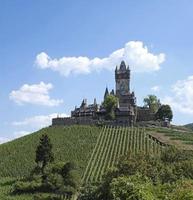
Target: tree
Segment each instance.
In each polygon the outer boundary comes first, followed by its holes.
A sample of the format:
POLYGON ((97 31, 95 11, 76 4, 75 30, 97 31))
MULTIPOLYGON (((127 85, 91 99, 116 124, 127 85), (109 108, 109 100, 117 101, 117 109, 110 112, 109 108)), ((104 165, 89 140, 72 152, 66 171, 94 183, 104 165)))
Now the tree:
POLYGON ((144 101, 144 106, 149 108, 153 113, 156 113, 159 108, 160 104, 160 100, 156 97, 158 96, 152 95, 147 95, 149 96, 145 97, 143 101, 144 101))
POLYGON ((170 106, 168 105, 161 105, 156 114, 156 119, 158 119, 164 121, 166 120, 171 121, 173 117, 173 113, 170 106))
POLYGON ((113 95, 107 95, 103 103, 103 105, 106 110, 106 119, 110 119, 111 120, 115 118, 115 111, 114 113, 115 108, 117 105, 118 101, 117 97, 116 97, 113 95))
POLYGON ((52 149, 52 145, 49 138, 46 134, 45 134, 41 136, 39 145, 37 146, 36 153, 36 160, 35 160, 39 167, 40 167, 42 174, 44 174, 44 170, 46 166, 48 163, 53 161, 54 159, 52 149))
POLYGON ((63 178, 63 184, 60 189, 60 191, 61 193, 66 195, 70 197, 76 193, 79 189, 80 185, 80 178, 79 173, 75 164, 76 163, 68 162, 62 167, 61 171, 61 175, 63 178))
POLYGON ((141 176, 143 175, 136 175, 134 176, 129 176, 131 177, 125 176, 121 176, 117 178, 113 179, 110 185, 110 189, 111 199, 114 200, 120 199, 140 200, 154 200, 156 199, 152 192, 153 188, 153 186, 150 180, 146 179, 145 181, 142 180, 146 178, 141 176))

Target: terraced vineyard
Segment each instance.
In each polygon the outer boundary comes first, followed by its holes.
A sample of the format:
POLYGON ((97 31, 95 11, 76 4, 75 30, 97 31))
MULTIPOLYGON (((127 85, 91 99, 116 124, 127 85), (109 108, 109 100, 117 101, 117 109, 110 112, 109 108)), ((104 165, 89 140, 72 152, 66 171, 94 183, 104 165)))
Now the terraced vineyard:
POLYGON ((94 149, 85 171, 85 172, 82 178, 83 183, 96 182, 101 180, 103 175, 107 169, 116 165, 121 155, 125 155, 129 152, 135 154, 142 151, 147 153, 150 152, 158 154, 161 152, 165 145, 161 143, 153 138, 150 138, 148 134, 146 134, 145 129, 141 128, 115 127, 105 126, 101 131, 94 149))

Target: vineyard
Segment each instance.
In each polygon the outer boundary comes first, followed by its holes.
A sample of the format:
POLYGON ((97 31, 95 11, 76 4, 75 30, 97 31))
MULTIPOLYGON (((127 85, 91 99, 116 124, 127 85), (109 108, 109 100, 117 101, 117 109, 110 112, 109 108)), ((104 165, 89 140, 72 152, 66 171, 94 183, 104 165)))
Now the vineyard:
POLYGON ((49 136, 53 145, 53 151, 56 163, 59 162, 63 162, 74 161, 78 166, 82 175, 86 167, 88 161, 92 152, 100 132, 100 128, 87 126, 72 126, 70 127, 51 127, 42 129, 37 132, 4 144, 0 145, 0 177, 21 177, 29 175, 32 170, 36 165, 35 160, 35 150, 37 145, 39 141, 40 136, 45 133, 49 136))
POLYGON ((107 169, 116 165, 120 157, 121 156, 126 154, 129 152, 133 154, 140 152, 146 152, 146 153, 150 152, 158 154, 161 152, 165 145, 161 143, 153 138, 150 138, 143 128, 114 127, 106 126, 101 131, 94 149, 87 166, 84 174, 82 178, 83 183, 96 182, 101 180, 103 175, 107 169))
MULTIPOLYGON (((55 158, 55 163, 60 162, 75 161, 82 176, 82 180, 83 184, 100 181, 107 169, 116 166, 121 156, 128 153, 135 154, 139 152, 152 153, 159 154, 165 146, 165 144, 158 141, 154 136, 147 134, 147 130, 142 128, 128 127, 116 127, 106 126, 102 128, 92 126, 79 126, 62 127, 53 127, 45 128, 33 134, 26 136, 5 144, 0 145, 0 175, 1 179, 0 186, 0 199, 16 199, 20 200, 33 198, 31 194, 12 196, 10 192, 11 192, 14 181, 17 177, 21 177, 29 175, 30 171, 34 168, 35 164, 35 150, 39 140, 40 136, 45 133, 49 136, 53 145, 53 150, 55 158), (2 177, 9 177, 8 179, 2 177)), ((174 133, 175 137, 177 133, 171 130, 170 134, 168 129, 168 135, 174 133)), ((160 132, 161 130, 155 130, 160 132)))

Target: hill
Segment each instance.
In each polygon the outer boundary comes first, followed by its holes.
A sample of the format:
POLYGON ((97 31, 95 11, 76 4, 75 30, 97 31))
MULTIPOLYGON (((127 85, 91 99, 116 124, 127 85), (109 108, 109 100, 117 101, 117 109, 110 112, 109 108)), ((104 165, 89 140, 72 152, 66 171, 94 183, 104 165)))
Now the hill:
POLYGON ((38 146, 40 136, 45 133, 48 135, 53 145, 53 150, 56 163, 57 162, 75 161, 76 162, 82 176, 82 180, 83 184, 89 184, 92 182, 96 182, 101 181, 103 175, 109 167, 112 167, 116 165, 121 157, 129 152, 130 153, 135 154, 141 151, 146 152, 150 152, 157 155, 168 145, 174 145, 180 148, 193 150, 193 132, 182 130, 177 127, 168 129, 169 128, 150 128, 118 127, 112 127, 108 126, 102 127, 76 125, 68 127, 58 126, 45 128, 32 134, 1 145, 0 146, 0 177, 2 177, 0 183, 0 199, 16 199, 20 200, 25 199, 32 199, 32 195, 25 195, 13 196, 9 194, 12 189, 12 186, 17 177, 22 177, 28 175, 35 165, 35 151, 37 144, 38 146))
POLYGON ((188 124, 184 125, 184 127, 188 128, 192 130, 193 130, 193 123, 188 124))
POLYGON ((68 161, 75 161, 79 167, 81 172, 82 173, 88 161, 96 142, 98 136, 100 132, 100 128, 87 126, 79 126, 63 127, 57 126, 59 127, 51 127, 42 129, 37 132, 4 144, 0 145, 0 177, 15 177, 28 175, 35 165, 35 151, 36 147, 39 142, 39 139, 42 134, 45 133, 49 136, 53 145, 53 149, 55 160, 56 162, 63 161, 63 162, 68 161))

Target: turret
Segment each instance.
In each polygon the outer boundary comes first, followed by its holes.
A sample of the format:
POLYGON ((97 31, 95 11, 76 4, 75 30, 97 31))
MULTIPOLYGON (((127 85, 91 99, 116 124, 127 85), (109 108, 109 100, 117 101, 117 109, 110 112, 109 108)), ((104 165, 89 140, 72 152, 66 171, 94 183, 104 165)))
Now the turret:
POLYGON ((109 92, 107 86, 105 92, 104 97, 104 101, 105 99, 109 94, 109 92))
POLYGON ((83 108, 87 107, 87 99, 83 99, 82 103, 81 104, 81 108, 83 108))
POLYGON ((94 98, 94 104, 96 107, 97 103, 96 98, 94 98))
POLYGON ((110 95, 115 95, 114 89, 112 89, 112 92, 111 90, 110 95))

